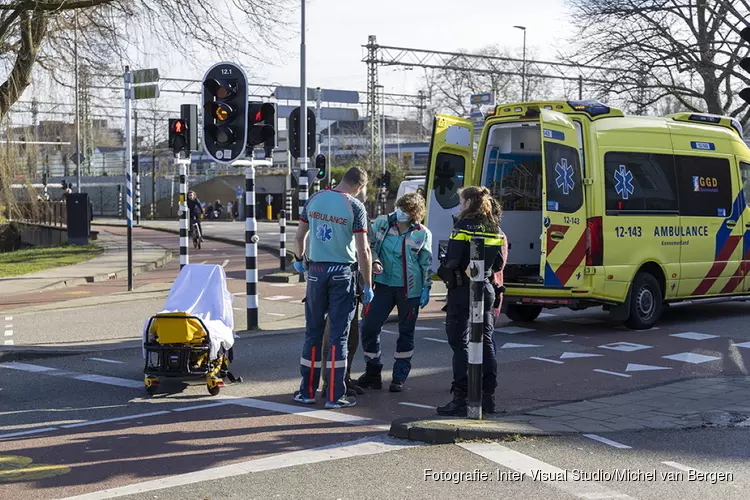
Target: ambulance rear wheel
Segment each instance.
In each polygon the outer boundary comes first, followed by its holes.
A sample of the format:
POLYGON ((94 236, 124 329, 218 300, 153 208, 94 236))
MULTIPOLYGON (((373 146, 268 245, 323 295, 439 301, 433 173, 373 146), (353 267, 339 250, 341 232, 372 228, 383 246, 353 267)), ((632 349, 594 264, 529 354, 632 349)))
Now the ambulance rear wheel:
POLYGON ((639 330, 644 330, 652 328, 659 318, 663 305, 663 297, 660 285, 655 277, 649 273, 641 272, 636 275, 631 287, 630 294, 630 314, 625 324, 628 328, 639 330))
POLYGON ((542 306, 513 304, 508 304, 506 314, 509 319, 515 322, 532 322, 542 313, 542 306))

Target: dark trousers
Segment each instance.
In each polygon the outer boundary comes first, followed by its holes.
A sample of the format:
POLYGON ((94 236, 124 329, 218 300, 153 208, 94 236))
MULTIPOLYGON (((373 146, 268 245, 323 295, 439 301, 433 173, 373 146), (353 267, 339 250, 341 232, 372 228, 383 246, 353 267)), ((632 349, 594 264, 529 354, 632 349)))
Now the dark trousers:
MULTIPOLYGON (((352 363, 358 347, 359 339, 359 301, 356 301, 354 319, 351 321, 348 340, 348 349, 346 373, 346 380, 350 379, 352 363)), ((323 338, 322 363, 326 362, 330 339, 330 319, 327 319, 323 338)), ((324 370, 322 374, 323 383, 327 386, 328 380, 328 370, 324 370)))
MULTIPOLYGON (((446 310, 446 332, 449 343, 453 351, 453 388, 466 393, 468 389, 468 345, 471 327, 470 318, 470 287, 469 284, 448 290, 446 310)), ((495 297, 495 292, 490 282, 485 282, 484 289, 484 322, 483 343, 483 369, 482 392, 488 394, 494 394, 497 384, 496 346, 494 340, 494 317, 491 310, 495 297)))
POLYGON ((303 398, 314 399, 320 380, 321 368, 329 371, 328 392, 324 395, 327 401, 335 402, 345 394, 345 375, 347 367, 347 350, 350 325, 354 317, 356 305, 356 278, 352 265, 340 264, 316 263, 310 262, 307 274, 307 289, 305 305, 306 329, 304 346, 300 363, 301 376, 300 391, 303 398), (322 343, 327 315, 330 322, 330 345, 328 349, 326 363, 322 366, 322 343))
POLYGON ((414 350, 414 337, 419 308, 420 297, 410 299, 404 295, 404 287, 393 287, 380 284, 376 284, 374 290, 374 297, 372 302, 365 307, 362 325, 362 344, 366 363, 382 366, 380 346, 380 338, 381 330, 394 307, 398 309, 399 325, 399 336, 397 342, 392 378, 395 381, 405 381, 411 371, 411 360, 414 350))

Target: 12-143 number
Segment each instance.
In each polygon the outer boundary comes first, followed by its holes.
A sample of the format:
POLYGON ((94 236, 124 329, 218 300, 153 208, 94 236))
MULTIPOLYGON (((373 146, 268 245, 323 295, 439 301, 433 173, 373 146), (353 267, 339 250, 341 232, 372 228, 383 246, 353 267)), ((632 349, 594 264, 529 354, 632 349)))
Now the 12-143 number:
POLYGON ((628 227, 624 227, 620 226, 614 228, 617 237, 620 238, 628 237, 633 238, 642 237, 642 229, 640 226, 628 227))
POLYGON ((564 218, 564 223, 567 224, 572 224, 576 225, 580 224, 580 218, 576 217, 572 217, 566 216, 564 218))

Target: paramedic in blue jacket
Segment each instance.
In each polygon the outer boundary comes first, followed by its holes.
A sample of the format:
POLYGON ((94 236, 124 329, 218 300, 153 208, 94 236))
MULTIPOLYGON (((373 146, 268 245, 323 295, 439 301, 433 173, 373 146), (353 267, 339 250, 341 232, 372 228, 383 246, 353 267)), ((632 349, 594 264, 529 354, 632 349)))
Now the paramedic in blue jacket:
POLYGON ((370 239, 373 254, 375 278, 374 299, 369 305, 365 306, 361 326, 362 345, 366 363, 366 372, 358 380, 358 385, 363 388, 380 389, 382 385, 381 373, 383 366, 381 361, 380 340, 381 329, 395 306, 398 310, 399 330, 391 383, 388 389, 392 392, 401 392, 411 369, 411 360, 414 350, 414 333, 419 310, 428 304, 432 281, 430 268, 432 264, 431 233, 426 227, 420 224, 426 212, 424 199, 417 192, 403 195, 396 203, 395 212, 377 218, 373 224, 370 239))
POLYGON ((350 325, 355 315, 357 283, 356 268, 358 262, 363 280, 362 304, 368 304, 372 299, 372 265, 369 243, 367 238, 368 224, 365 206, 354 197, 366 189, 368 180, 366 172, 357 166, 347 171, 335 189, 319 191, 311 196, 300 213, 296 241, 298 253, 295 257, 294 268, 301 273, 307 272, 307 286, 305 307, 306 331, 300 366, 302 378, 299 389, 294 395, 294 401, 305 404, 314 404, 322 368, 329 371, 327 391, 325 395, 325 408, 344 408, 356 405, 356 398, 346 395, 347 347, 350 325), (321 366, 321 353, 323 336, 326 324, 326 315, 330 321, 330 344, 325 367, 321 366))

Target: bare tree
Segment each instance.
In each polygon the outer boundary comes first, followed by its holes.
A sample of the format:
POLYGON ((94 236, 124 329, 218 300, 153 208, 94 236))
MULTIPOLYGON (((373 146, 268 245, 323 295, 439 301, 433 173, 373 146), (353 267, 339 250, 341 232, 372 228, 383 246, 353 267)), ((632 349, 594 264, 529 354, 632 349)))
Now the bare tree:
POLYGON ((566 57, 573 62, 623 68, 608 74, 609 83, 600 85, 601 91, 627 97, 641 112, 670 96, 685 110, 735 116, 743 123, 750 117, 749 105, 735 96, 744 85, 750 85, 750 79, 739 67, 740 56, 745 55, 739 33, 747 24, 745 20, 750 12, 750 0, 567 0, 571 10, 571 21, 577 29, 572 38, 580 49, 566 57))
POLYGON ((242 56, 256 60, 266 60, 262 49, 273 45, 283 23, 280 12, 285 12, 290 0, 214 0, 207 3, 187 0, 26 0, 6 0, 0 6, 0 74, 5 70, 6 76, 0 87, 0 120, 4 117, 30 84, 35 66, 45 69, 59 82, 68 84, 76 37, 81 63, 95 71, 115 67, 119 70, 128 62, 128 54, 146 45, 168 48, 183 56, 188 56, 195 50, 216 52, 217 56, 242 56))

